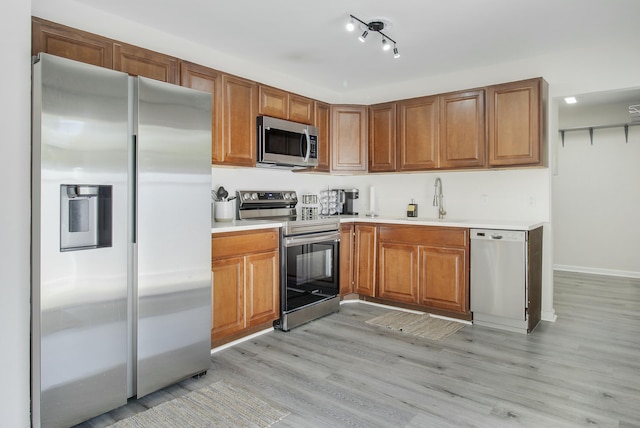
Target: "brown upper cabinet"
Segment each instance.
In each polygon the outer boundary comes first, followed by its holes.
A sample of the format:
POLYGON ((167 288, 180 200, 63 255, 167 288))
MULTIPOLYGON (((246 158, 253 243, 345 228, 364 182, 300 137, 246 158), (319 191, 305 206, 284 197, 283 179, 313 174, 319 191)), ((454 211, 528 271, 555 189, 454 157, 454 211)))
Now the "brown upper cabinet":
POLYGON ((489 143, 489 166, 545 165, 547 144, 546 135, 546 106, 548 87, 547 83, 541 78, 495 85, 488 88, 489 143))
POLYGON ((223 163, 242 166, 255 166, 257 157, 256 140, 256 119, 258 112, 258 83, 223 73, 222 80, 222 141, 223 163))
POLYGON ((340 172, 365 172, 367 169, 367 112, 368 110, 366 106, 347 105, 335 105, 331 107, 331 154, 332 158, 331 171, 340 172))
POLYGON ((263 85, 259 85, 259 113, 263 115, 284 119, 288 119, 289 115, 289 94, 285 91, 275 88, 263 85))
POLYGON ((430 96, 398 101, 398 127, 397 148, 398 158, 397 171, 417 171, 437 168, 439 164, 439 149, 438 145, 439 133, 439 105, 437 96, 430 96))
POLYGON ((211 92, 213 97, 212 162, 240 166, 256 166, 256 115, 261 114, 314 125, 319 129, 319 164, 315 171, 348 173, 410 171, 426 171, 436 169, 486 168, 530 166, 547 166, 546 110, 548 85, 541 77, 451 93, 407 99, 369 106, 339 105, 334 106, 184 61, 159 53, 34 17, 32 21, 32 55, 43 52, 103 67, 211 92))
POLYGON ((314 107, 313 100, 275 88, 264 85, 259 85, 259 114, 293 121, 308 124, 314 124, 314 107))
POLYGON ((381 104, 373 105, 369 107, 369 145, 368 168, 368 172, 387 172, 396 170, 396 130, 397 114, 396 116, 397 103, 393 102, 381 104))
POLYGON ((32 20, 32 55, 36 55, 41 52, 50 54, 86 63, 111 69, 113 66, 113 40, 34 17, 32 20))
POLYGON ((208 92, 212 94, 212 163, 220 163, 224 161, 224 152, 222 142, 222 110, 221 106, 222 102, 222 73, 218 71, 196 64, 184 61, 181 61, 180 66, 181 85, 187 87, 198 90, 208 92))
POLYGON ((124 72, 134 76, 141 76, 174 84, 179 84, 179 79, 178 58, 172 57, 135 46, 121 43, 115 43, 113 51, 113 69, 124 72))
POLYGON ((454 168, 481 167, 485 165, 486 140, 485 135, 485 109, 484 88, 479 90, 451 93, 440 96, 439 152, 440 168, 454 168))
POLYGON ((62 57, 127 73, 131 75, 140 76, 175 84, 179 83, 178 59, 170 56, 131 45, 126 44, 34 17, 32 21, 32 51, 34 55, 43 52, 62 57))
POLYGON ((370 106, 369 171, 374 172, 427 170, 441 168, 455 168, 482 167, 486 163, 484 89, 471 91, 459 92, 437 96, 423 97, 370 106), (395 158, 396 152, 398 159, 397 165, 395 158), (398 111, 396 120, 396 106, 398 111))
POLYGON ((308 98, 293 94, 289 94, 289 119, 293 121, 298 122, 309 124, 314 124, 313 120, 314 118, 314 101, 308 98))
POLYGON ((318 164, 315 169, 316 171, 329 172, 330 170, 331 156, 330 158, 331 151, 330 149, 331 145, 330 134, 331 130, 330 126, 331 120, 331 114, 330 105, 315 100, 314 105, 314 114, 315 116, 314 123, 318 130, 318 164))

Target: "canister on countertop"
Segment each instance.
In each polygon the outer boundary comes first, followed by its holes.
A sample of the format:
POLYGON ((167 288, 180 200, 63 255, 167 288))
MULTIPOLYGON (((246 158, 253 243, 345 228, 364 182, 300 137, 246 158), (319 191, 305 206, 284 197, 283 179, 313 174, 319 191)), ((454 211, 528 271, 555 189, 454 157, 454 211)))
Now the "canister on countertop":
POLYGON ((414 199, 411 199, 411 203, 408 206, 407 213, 407 217, 417 217, 418 215, 418 207, 416 203, 415 205, 414 199))

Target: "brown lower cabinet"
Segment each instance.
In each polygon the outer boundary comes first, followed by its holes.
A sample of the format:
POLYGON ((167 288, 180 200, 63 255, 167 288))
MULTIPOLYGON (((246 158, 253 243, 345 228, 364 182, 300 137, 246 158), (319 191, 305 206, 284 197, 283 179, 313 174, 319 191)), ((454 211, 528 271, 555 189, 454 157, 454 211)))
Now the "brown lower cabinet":
MULTIPOLYGON (((471 319, 469 307, 469 229, 460 228, 381 224, 356 224, 354 228, 353 254, 351 260, 354 279, 354 292, 359 294, 363 299, 440 314, 467 320, 471 319)), ((341 242, 341 259, 344 255, 345 243, 341 242)), ((345 267, 341 265, 341 273, 345 267)))
POLYGON ((362 296, 375 296, 376 262, 376 258, 377 226, 366 224, 355 224, 354 229, 353 263, 354 291, 362 296))
POLYGON ((354 225, 349 223, 340 225, 340 251, 339 255, 340 265, 339 292, 340 296, 343 296, 354 293, 354 282, 353 267, 352 263, 354 250, 353 241, 354 243, 354 225))
POLYGON ((212 235, 212 271, 213 275, 212 306, 212 323, 211 336, 212 348, 260 330, 269 327, 279 316, 279 229, 265 229, 257 231, 217 233, 212 235))

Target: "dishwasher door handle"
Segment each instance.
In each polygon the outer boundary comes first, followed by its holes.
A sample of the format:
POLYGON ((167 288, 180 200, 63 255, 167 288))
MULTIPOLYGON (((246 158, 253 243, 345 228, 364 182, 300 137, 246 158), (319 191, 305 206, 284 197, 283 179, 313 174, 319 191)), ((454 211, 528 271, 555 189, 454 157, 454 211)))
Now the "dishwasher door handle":
POLYGON ((503 239, 503 235, 493 234, 492 236, 491 234, 491 239, 493 239, 498 240, 503 239))

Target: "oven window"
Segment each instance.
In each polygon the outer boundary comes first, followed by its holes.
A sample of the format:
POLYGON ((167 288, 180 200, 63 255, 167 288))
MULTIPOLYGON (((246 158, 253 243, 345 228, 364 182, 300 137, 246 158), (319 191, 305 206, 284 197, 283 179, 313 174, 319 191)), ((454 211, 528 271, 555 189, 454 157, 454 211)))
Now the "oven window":
POLYGON ((297 274, 296 283, 298 285, 332 278, 332 264, 331 249, 327 249, 314 252, 298 254, 296 260, 296 270, 297 274))
POLYGON ((287 287, 297 289, 301 291, 311 291, 323 294, 335 295, 338 286, 337 275, 337 243, 329 242, 331 243, 322 243, 306 244, 287 248, 287 287))

